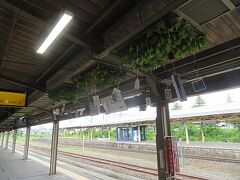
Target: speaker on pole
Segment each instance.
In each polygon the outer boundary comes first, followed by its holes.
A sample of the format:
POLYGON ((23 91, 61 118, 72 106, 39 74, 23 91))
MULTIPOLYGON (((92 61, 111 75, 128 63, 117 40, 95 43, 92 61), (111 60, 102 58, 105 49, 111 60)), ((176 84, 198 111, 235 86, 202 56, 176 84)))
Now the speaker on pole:
POLYGON ((179 75, 180 74, 173 74, 171 77, 171 78, 173 82, 174 87, 178 98, 180 101, 186 101, 187 99, 186 93, 184 89, 183 85, 181 81, 181 79, 179 75))

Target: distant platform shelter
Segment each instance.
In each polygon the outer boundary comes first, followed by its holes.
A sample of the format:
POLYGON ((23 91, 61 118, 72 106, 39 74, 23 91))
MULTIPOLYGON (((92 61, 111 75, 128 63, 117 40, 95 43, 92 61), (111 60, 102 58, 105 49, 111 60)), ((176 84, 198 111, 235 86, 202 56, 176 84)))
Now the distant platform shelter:
POLYGON ((117 127, 116 130, 116 140, 119 141, 132 141, 137 142, 146 141, 146 126, 131 126, 129 127, 117 127))

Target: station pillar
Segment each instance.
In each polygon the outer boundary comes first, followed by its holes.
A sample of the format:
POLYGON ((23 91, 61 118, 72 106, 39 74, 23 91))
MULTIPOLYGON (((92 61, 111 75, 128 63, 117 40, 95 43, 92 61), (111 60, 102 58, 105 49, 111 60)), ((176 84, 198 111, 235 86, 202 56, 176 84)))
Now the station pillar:
POLYGON ((116 129, 116 141, 118 141, 118 140, 119 132, 118 134, 119 130, 118 132, 118 126, 116 129))
POLYGON ((88 128, 88 140, 90 140, 90 132, 88 128))
POLYGON ((165 137, 167 136, 171 136, 169 111, 168 104, 168 103, 164 96, 164 91, 163 87, 165 87, 165 85, 161 84, 162 86, 160 89, 160 84, 154 77, 152 78, 147 78, 146 80, 148 83, 151 89, 151 93, 153 97, 156 101, 156 110, 157 114, 156 121, 156 141, 157 155, 158 175, 158 179, 161 180, 170 180, 174 179, 174 173, 170 173, 168 170, 167 153, 166 151, 167 147, 165 141, 165 137))
POLYGON ((29 126, 27 126, 26 129, 25 141, 24 148, 23 159, 26 160, 28 159, 28 155, 29 145, 30 135, 31 127, 29 126))
POLYGON ((203 129, 203 127, 202 125, 200 130, 201 132, 202 142, 205 142, 205 137, 203 129))
POLYGON ((15 129, 13 133, 13 137, 12 146, 12 153, 15 153, 16 142, 17 134, 17 129, 15 129))
POLYGON ((184 122, 185 132, 186 140, 186 144, 189 144, 189 135, 187 126, 186 122, 184 122))
POLYGON ((10 133, 10 131, 7 131, 6 140, 5 147, 6 151, 8 149, 8 145, 10 133))
POLYGON ((141 130, 139 125, 138 128, 138 142, 141 142, 141 130))
POLYGON ((51 149, 50 166, 49 175, 53 175, 56 174, 57 157, 58 147, 58 143, 59 127, 59 121, 57 117, 55 118, 57 119, 54 119, 53 123, 52 136, 51 149))
POLYGON ((156 137, 156 125, 153 125, 154 137, 156 137))
POLYGON ((167 102, 160 102, 160 98, 157 103, 157 107, 156 128, 156 143, 157 151, 158 171, 158 179, 160 180, 171 179, 171 177, 174 177, 174 174, 168 173, 167 170, 167 161, 166 163, 167 158, 166 151, 165 152, 166 147, 164 137, 167 136, 171 136, 170 125, 169 111, 167 102))
POLYGON ((108 127, 108 141, 110 142, 111 141, 111 137, 110 130, 112 128, 108 127))
POLYGON ((5 132, 2 132, 1 147, 3 147, 4 139, 5 132))
POLYGON ((90 134, 91 132, 90 138, 91 136, 91 140, 93 140, 93 131, 91 127, 90 134))

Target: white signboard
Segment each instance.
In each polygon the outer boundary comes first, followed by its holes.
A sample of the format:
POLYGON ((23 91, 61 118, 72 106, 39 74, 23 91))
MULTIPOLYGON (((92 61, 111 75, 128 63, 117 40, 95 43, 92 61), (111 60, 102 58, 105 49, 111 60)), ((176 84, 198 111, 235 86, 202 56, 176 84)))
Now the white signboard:
POLYGON ((135 91, 136 90, 139 90, 140 86, 140 82, 138 77, 135 81, 134 86, 135 91))
POLYGON ((166 101, 167 100, 172 100, 172 93, 171 89, 164 89, 164 93, 166 101))
POLYGON ((116 88, 114 88, 114 89, 111 96, 106 97, 101 99, 101 103, 103 104, 104 109, 106 113, 107 114, 111 113, 116 112, 127 110, 127 107, 124 101, 124 100, 121 95, 121 91, 116 88))
POLYGON ((146 97, 145 99, 146 103, 147 106, 151 105, 151 98, 150 97, 146 97))

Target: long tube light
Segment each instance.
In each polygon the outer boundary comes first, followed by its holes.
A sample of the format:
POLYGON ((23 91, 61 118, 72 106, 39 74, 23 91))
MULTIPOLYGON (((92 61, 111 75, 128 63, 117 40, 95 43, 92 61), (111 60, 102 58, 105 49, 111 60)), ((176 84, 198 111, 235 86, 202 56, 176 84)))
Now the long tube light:
POLYGON ((68 13, 64 13, 63 15, 55 26, 44 41, 40 47, 37 51, 37 53, 42 54, 47 50, 47 49, 53 42, 57 37, 63 30, 71 20, 74 17, 68 13))

